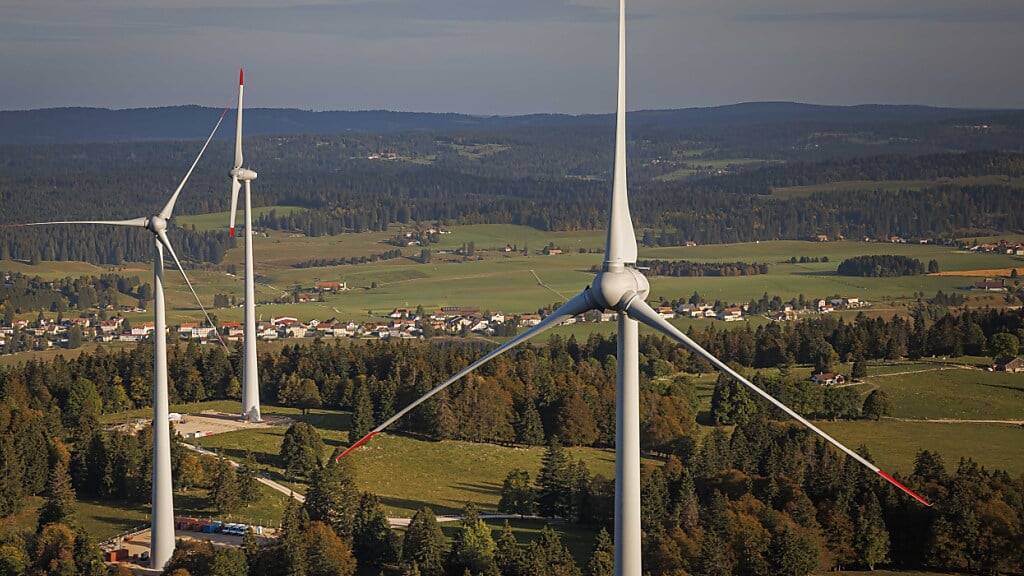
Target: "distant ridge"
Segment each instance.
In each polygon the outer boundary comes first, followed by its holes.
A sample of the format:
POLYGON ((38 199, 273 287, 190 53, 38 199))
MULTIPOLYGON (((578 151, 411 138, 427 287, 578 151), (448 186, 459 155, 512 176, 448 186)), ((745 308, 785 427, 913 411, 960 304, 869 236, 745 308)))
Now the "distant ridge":
MULTIPOLYGON (((99 108, 56 108, 19 111, 0 111, 0 144, 31 144, 195 139, 200 137, 219 113, 219 109, 191 105, 185 106, 112 110, 99 108)), ((463 114, 379 111, 309 111, 294 109, 255 108, 247 112, 247 129, 252 135, 333 134, 351 131, 378 133, 425 130, 450 131, 524 127, 611 126, 613 114, 582 115, 542 114, 511 116, 480 116, 463 114)), ((712 107, 630 112, 631 127, 643 129, 684 129, 710 126, 804 122, 848 124, 885 122, 911 123, 981 119, 1008 114, 1018 116, 1022 111, 943 108, 911 105, 877 105, 833 106, 785 102, 752 102, 712 107)))

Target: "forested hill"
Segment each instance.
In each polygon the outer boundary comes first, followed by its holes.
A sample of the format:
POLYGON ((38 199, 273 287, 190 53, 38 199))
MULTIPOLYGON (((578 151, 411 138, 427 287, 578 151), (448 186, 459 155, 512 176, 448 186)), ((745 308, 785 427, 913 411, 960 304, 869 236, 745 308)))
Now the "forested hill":
MULTIPOLYGON (((886 105, 830 106, 783 102, 757 102, 714 107, 640 111, 630 114, 632 128, 656 130, 702 129, 713 126, 813 123, 850 125, 865 124, 903 124, 999 122, 1024 123, 1024 112, 886 105)), ((98 108, 58 108, 21 111, 0 111, 0 144, 99 142, 194 139, 206 133, 219 114, 221 109, 196 106, 168 107, 113 110, 98 108)), ((526 127, 611 126, 612 114, 592 115, 541 114, 518 116, 476 116, 460 114, 381 111, 313 111, 293 109, 254 109, 246 111, 247 133, 254 135, 334 134, 352 131, 382 133, 421 130, 438 131, 483 130, 526 127)), ((220 136, 229 137, 231 131, 224 131, 220 136)))

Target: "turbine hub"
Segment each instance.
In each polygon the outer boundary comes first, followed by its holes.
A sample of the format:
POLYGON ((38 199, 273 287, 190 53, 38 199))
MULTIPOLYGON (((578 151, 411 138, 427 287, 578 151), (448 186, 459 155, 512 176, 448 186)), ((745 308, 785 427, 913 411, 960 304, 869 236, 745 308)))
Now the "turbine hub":
POLYGON ((230 175, 240 181, 251 181, 257 179, 257 173, 252 170, 244 168, 236 168, 231 171, 230 175))
POLYGON ((158 215, 154 215, 149 217, 146 224, 146 228, 155 234, 166 231, 168 222, 166 219, 158 215))
POLYGON ((610 266, 608 269, 597 274, 590 286, 590 292, 596 303, 605 309, 623 312, 635 298, 646 299, 650 288, 649 283, 645 276, 634 268, 622 266, 610 266))

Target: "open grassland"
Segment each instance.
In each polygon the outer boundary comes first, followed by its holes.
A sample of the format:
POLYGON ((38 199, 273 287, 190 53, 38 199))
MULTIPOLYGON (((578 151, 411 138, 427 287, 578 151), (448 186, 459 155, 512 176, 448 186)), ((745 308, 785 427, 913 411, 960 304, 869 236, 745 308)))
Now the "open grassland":
POLYGON ((940 453, 945 460, 948 469, 954 469, 960 458, 971 458, 989 469, 1002 469, 1013 475, 1024 474, 1024 461, 1021 457, 1021 448, 1024 444, 1024 427, 1017 425, 914 422, 891 420, 876 421, 853 421, 819 422, 820 427, 843 443, 851 447, 866 446, 877 464, 887 471, 899 470, 905 473, 912 471, 914 459, 919 451, 926 449, 940 453))
MULTIPOLYGON (((197 215, 182 215, 175 217, 175 221, 181 226, 194 227, 197 231, 216 230, 227 230, 229 225, 230 212, 225 212, 201 214, 197 215)), ((253 208, 253 221, 274 210, 279 216, 306 210, 305 208, 289 206, 262 206, 253 208)), ((236 226, 244 226, 244 189, 240 194, 239 210, 236 219, 236 226)))
MULTIPOLYGON (((150 518, 150 507, 148 503, 141 503, 111 500, 79 499, 76 505, 76 520, 94 540, 99 541, 116 536, 134 528, 148 525, 150 518)), ((260 484, 260 501, 241 508, 238 512, 226 516, 218 515, 208 504, 208 491, 201 489, 174 492, 175 514, 181 516, 207 517, 265 526, 279 526, 287 499, 287 497, 260 484)), ((27 499, 25 508, 16 516, 4 519, 4 524, 0 526, 0 535, 10 530, 34 532, 43 500, 40 496, 27 499)))
MULTIPOLYGON (((350 456, 360 487, 379 495, 390 514, 409 516, 418 508, 430 506, 440 513, 457 512, 469 501, 485 511, 494 511, 500 498, 501 484, 508 472, 516 468, 526 469, 534 478, 540 468, 544 447, 515 448, 455 441, 434 442, 383 434, 350 456)), ((225 433, 199 440, 204 448, 221 451, 231 458, 241 458, 247 449, 252 452, 269 477, 304 492, 306 487, 294 478, 286 477, 278 457, 285 428, 267 428, 225 433)), ((313 424, 319 429, 327 446, 325 457, 334 449, 347 444, 348 413, 317 409, 305 417, 285 408, 266 407, 264 414, 285 413, 313 424)), ((572 447, 569 452, 575 458, 584 460, 593 474, 614 476, 614 451, 572 447)))
MULTIPOLYGON (((416 262, 420 247, 402 248, 403 258, 364 264, 295 269, 292 264, 313 258, 329 259, 376 254, 395 248, 384 242, 401 229, 394 225, 390 231, 311 238, 278 231, 256 237, 258 314, 265 318, 290 314, 303 319, 335 317, 352 320, 372 319, 397 306, 432 308, 445 305, 463 305, 514 313, 530 312, 579 291, 592 279, 591 269, 602 261, 601 254, 578 252, 603 247, 604 237, 600 231, 544 232, 529 227, 508 225, 457 226, 430 247, 435 256, 429 265, 416 262), (272 301, 289 295, 296 287, 309 288, 318 280, 346 281, 352 290, 339 294, 326 294, 323 302, 275 305, 272 301), (482 260, 462 262, 450 254, 439 253, 473 242, 482 260), (510 256, 498 251, 507 244, 529 248, 530 256, 510 256), (568 252, 558 256, 543 256, 536 253, 550 241, 568 252), (548 287, 539 285, 535 273, 548 287)), ((884 307, 919 292, 955 291, 971 284, 971 278, 938 275, 891 278, 842 277, 835 274, 836 265, 845 258, 870 254, 894 254, 938 261, 942 270, 973 274, 1022 266, 1024 259, 1000 254, 975 254, 940 246, 889 243, 773 241, 756 243, 641 249, 641 258, 674 260, 766 262, 771 266, 769 274, 745 277, 651 277, 651 300, 686 298, 696 290, 710 301, 746 302, 765 294, 793 297, 858 296, 884 307), (784 262, 793 256, 828 257, 830 262, 791 264, 784 262)), ((242 277, 226 273, 228 266, 242 264, 242 243, 237 243, 219 267, 206 266, 189 272, 203 301, 209 305, 217 293, 242 296, 242 277)), ((151 273, 147 264, 137 263, 109 269, 80 263, 45 262, 35 266, 5 260, 0 269, 16 270, 49 278, 111 271, 148 278, 151 273)), ((186 286, 174 271, 168 271, 166 284, 170 324, 202 318, 186 286)), ((241 320, 241 307, 213 311, 222 320, 241 320)), ((131 321, 147 321, 152 313, 128 314, 131 321)), ((575 327, 582 333, 592 329, 575 327)))
MULTIPOLYGON (((868 377, 866 387, 883 389, 892 401, 894 417, 916 419, 1018 420, 1024 420, 1024 374, 990 372, 974 369, 952 369, 919 372, 872 378, 868 377)), ((916 370, 908 366, 907 371, 916 370)))
POLYGON ((1003 175, 980 176, 948 178, 941 178, 930 180, 884 180, 880 181, 860 180, 850 180, 803 186, 777 187, 771 191, 774 196, 787 198, 804 197, 819 193, 874 191, 896 192, 901 190, 914 191, 945 186, 1007 185, 1013 187, 1024 187, 1024 178, 1013 178, 1003 175))

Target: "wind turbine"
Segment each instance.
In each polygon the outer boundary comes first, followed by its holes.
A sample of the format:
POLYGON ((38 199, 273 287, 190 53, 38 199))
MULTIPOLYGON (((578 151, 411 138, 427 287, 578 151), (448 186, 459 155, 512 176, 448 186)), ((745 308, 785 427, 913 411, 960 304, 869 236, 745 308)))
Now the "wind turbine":
POLYGON ((626 163, 626 89, 625 0, 620 0, 617 123, 613 187, 610 205, 610 216, 603 267, 589 286, 557 309, 537 325, 490 352, 391 417, 339 455, 339 459, 353 452, 416 407, 492 359, 541 333, 571 318, 592 310, 614 311, 618 314, 616 420, 616 466, 614 536, 616 576, 641 576, 640 437, 638 324, 643 323, 684 345, 842 451, 924 505, 931 506, 925 499, 867 460, 835 439, 755 385, 707 351, 663 318, 644 301, 650 289, 648 281, 636 267, 637 245, 628 205, 626 163))
POLYGON ((245 239, 244 243, 245 259, 244 344, 243 386, 241 419, 253 422, 261 421, 256 340, 256 332, 254 270, 251 199, 251 181, 257 178, 257 173, 249 169, 243 167, 242 132, 244 77, 244 69, 240 69, 236 121, 234 166, 230 172, 231 180, 230 236, 234 237, 238 195, 241 186, 244 181, 245 193, 245 239))
POLYGON ((168 201, 158 214, 126 220, 98 221, 60 221, 25 224, 29 226, 80 224, 93 224, 144 228, 154 235, 154 361, 152 397, 153 413, 153 425, 150 560, 152 569, 162 570, 174 552, 175 542, 168 395, 166 326, 166 316, 163 275, 165 250, 169 253, 211 326, 215 326, 193 287, 167 236, 166 231, 179 195, 221 124, 227 111, 225 109, 189 169, 168 201))

